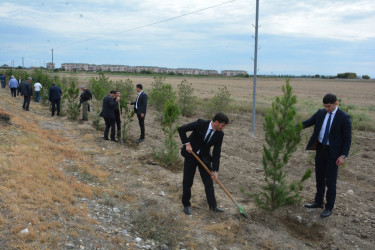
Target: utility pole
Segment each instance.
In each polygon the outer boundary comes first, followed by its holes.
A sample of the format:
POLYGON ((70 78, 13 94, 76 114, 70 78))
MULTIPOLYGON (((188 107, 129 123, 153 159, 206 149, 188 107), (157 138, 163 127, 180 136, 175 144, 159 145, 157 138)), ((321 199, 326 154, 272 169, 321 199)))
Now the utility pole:
POLYGON ((258 29, 259 9, 259 0, 256 0, 256 11, 255 30, 255 38, 254 57, 254 75, 253 92, 252 119, 252 137, 255 137, 255 126, 256 106, 256 93, 257 73, 257 62, 258 42, 258 29))
POLYGON ((52 50, 52 77, 53 83, 55 83, 54 78, 54 53, 53 55, 54 49, 50 49, 52 50))
POLYGON ((24 57, 22 57, 22 68, 24 68, 24 57))

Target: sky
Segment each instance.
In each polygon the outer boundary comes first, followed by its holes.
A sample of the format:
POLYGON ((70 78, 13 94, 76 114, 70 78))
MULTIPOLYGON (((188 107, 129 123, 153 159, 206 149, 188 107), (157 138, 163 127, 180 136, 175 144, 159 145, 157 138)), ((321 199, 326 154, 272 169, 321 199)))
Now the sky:
MULTIPOLYGON (((135 66, 154 66, 174 68, 193 68, 221 70, 245 70, 253 74, 255 8, 257 4, 255 0, 126 0, 119 1, 109 0, 46 1, 22 0, 0 0, 0 65, 6 64, 20 66, 24 57, 24 67, 41 66, 51 61, 51 49, 54 49, 54 61, 59 68, 64 63, 115 64, 135 66), (150 24, 196 11, 202 9, 206 10, 149 26, 150 24)), ((259 17, 258 74, 329 75, 346 72, 354 72, 360 75, 368 75, 375 78, 375 1, 371 0, 260 0, 259 17)))

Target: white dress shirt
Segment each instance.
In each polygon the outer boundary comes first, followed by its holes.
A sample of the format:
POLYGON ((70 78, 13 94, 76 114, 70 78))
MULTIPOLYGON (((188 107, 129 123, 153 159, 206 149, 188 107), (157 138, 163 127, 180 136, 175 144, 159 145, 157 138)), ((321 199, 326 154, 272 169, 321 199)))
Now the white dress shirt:
MULTIPOLYGON (((212 129, 212 132, 210 137, 207 142, 208 142, 210 141, 212 137, 215 132, 215 131, 212 127, 212 120, 209 124, 209 126, 205 135, 204 140, 206 140, 206 138, 209 134, 212 129)), ((198 155, 200 152, 200 150, 198 150, 197 153, 198 155)))
POLYGON ((135 108, 138 109, 138 102, 139 98, 143 91, 142 89, 142 91, 138 93, 138 98, 137 96, 135 108))
MULTIPOLYGON (((324 136, 325 131, 329 117, 330 113, 328 111, 326 115, 320 131, 318 139, 320 143, 322 143, 324 136)), ((336 112, 338 108, 337 106, 336 109, 332 112, 331 117, 330 126, 329 124, 329 129, 331 129, 332 123, 334 119, 336 112)), ((329 145, 329 140, 328 138, 327 145, 329 145)))

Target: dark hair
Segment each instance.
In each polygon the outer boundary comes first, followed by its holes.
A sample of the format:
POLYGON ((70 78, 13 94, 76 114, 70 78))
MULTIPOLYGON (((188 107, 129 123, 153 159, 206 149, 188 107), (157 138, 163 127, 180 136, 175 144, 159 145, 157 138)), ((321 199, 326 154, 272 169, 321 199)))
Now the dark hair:
POLYGON ((137 88, 141 89, 142 91, 143 89, 143 88, 142 84, 137 84, 136 87, 137 88))
POLYGON ((115 90, 111 90, 110 93, 111 94, 116 94, 116 91, 115 90))
POLYGON ((337 102, 337 98, 336 95, 328 93, 328 94, 325 95, 323 99, 323 103, 326 104, 335 104, 333 103, 337 102))
POLYGON ((215 115, 213 118, 213 122, 218 121, 219 123, 223 123, 227 124, 229 123, 229 119, 226 114, 225 114, 221 112, 220 112, 216 114, 215 115))

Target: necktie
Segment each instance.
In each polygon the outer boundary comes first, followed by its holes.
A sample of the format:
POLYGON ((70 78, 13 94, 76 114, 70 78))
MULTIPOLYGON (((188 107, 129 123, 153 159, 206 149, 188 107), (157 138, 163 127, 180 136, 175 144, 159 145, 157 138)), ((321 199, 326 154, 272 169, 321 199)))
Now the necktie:
POLYGON ((329 131, 330 133, 331 117, 332 113, 330 113, 329 116, 326 126, 323 139, 322 142, 322 144, 327 145, 328 141, 329 131))
POLYGON ((206 145, 209 141, 213 131, 211 128, 210 131, 208 135, 206 137, 204 141, 204 142, 206 145))

